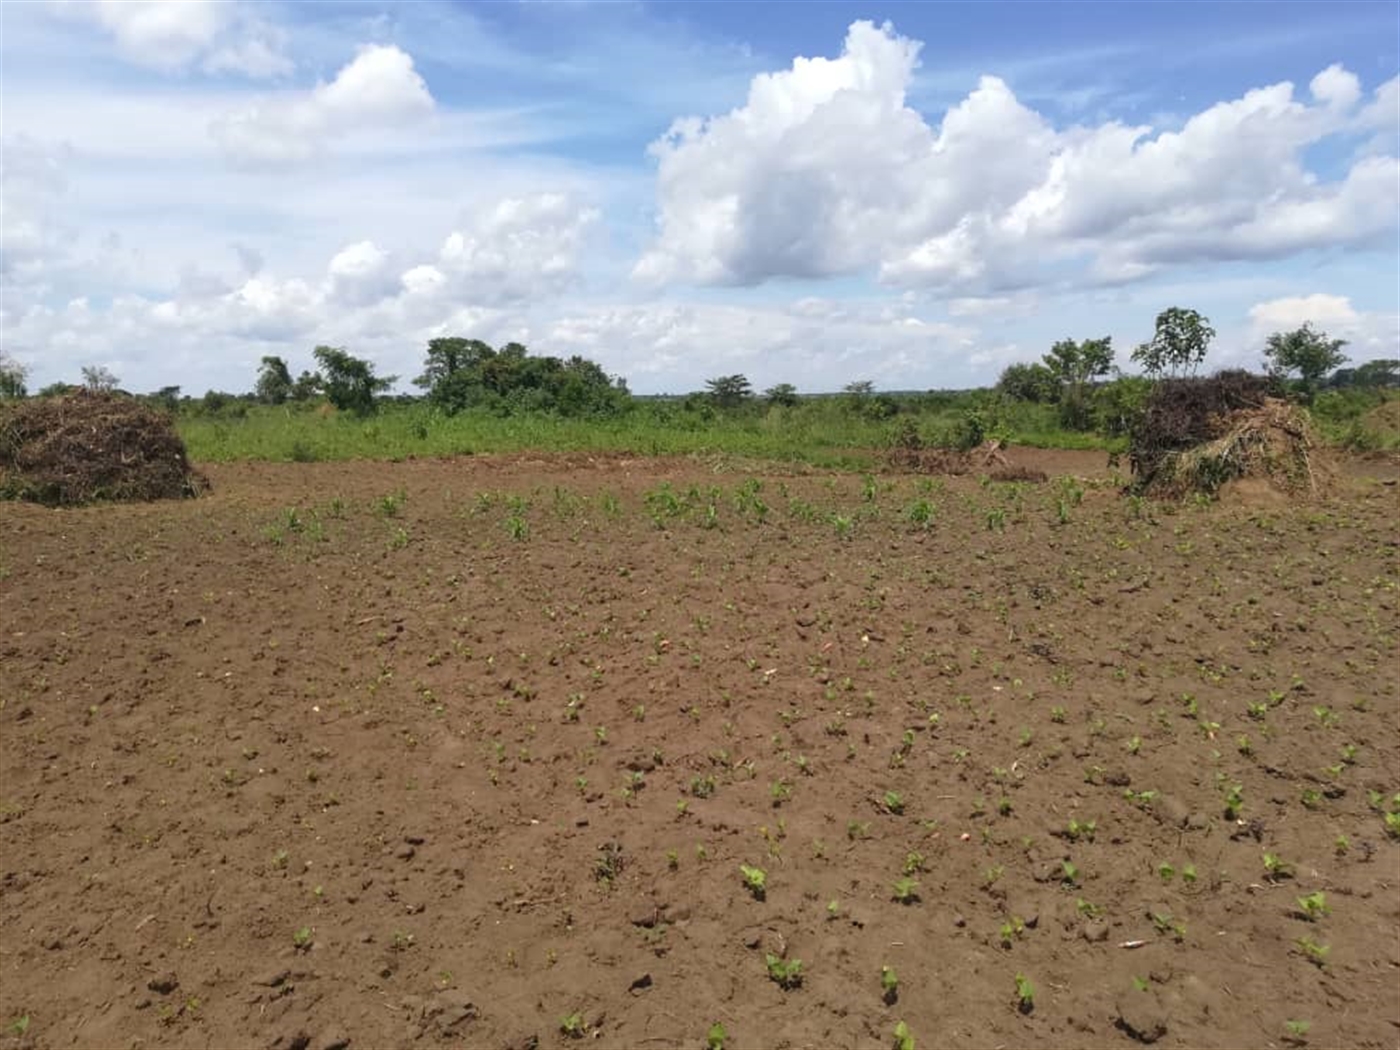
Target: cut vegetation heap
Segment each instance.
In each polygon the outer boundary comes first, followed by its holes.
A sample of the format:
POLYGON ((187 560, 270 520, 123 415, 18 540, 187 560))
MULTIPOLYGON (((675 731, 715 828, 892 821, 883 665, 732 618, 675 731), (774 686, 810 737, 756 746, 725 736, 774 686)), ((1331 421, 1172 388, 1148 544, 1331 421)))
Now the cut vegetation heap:
POLYGON ((1279 397, 1273 379, 1236 370, 1207 378, 1166 380, 1156 385, 1132 434, 1129 453, 1137 490, 1160 497, 1180 497, 1194 492, 1215 496, 1224 484, 1238 479, 1259 479, 1284 492, 1295 495, 1318 495, 1329 487, 1332 474, 1307 413, 1279 397))
POLYGON ((170 415, 122 394, 82 392, 62 396, 23 400, 0 406, 0 498, 28 500, 52 506, 83 504, 101 500, 139 501, 196 496, 208 487, 207 479, 189 464, 183 442, 176 432, 170 415))

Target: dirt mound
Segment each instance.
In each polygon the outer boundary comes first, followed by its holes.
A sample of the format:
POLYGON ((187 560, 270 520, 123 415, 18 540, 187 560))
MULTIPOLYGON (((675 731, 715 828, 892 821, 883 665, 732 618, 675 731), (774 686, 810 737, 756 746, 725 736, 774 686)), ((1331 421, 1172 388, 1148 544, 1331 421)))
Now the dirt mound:
POLYGON ((100 500, 139 501, 196 496, 208 488, 207 479, 189 465, 184 446, 168 414, 125 395, 84 392, 60 396, 22 400, 0 407, 0 497, 27 500, 53 506, 82 504, 100 500))
POLYGON ((1336 474, 1305 412, 1286 401, 1267 397, 1259 407, 1242 409, 1215 418, 1213 425, 1217 433, 1213 438, 1185 450, 1166 454, 1159 462, 1146 488, 1154 495, 1178 497, 1193 492, 1217 495, 1227 483, 1245 481, 1264 482, 1281 492, 1294 496, 1316 496, 1330 490, 1336 474))

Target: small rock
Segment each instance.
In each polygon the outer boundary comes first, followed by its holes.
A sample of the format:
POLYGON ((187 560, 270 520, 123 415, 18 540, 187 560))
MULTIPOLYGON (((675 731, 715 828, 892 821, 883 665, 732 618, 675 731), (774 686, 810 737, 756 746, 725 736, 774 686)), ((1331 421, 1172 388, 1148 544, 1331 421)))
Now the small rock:
POLYGON ((338 1028, 327 1028, 311 1042, 316 1050, 347 1050, 352 1040, 338 1028))
POLYGON ((420 834, 409 834, 404 836, 403 841, 407 844, 415 846, 425 844, 426 838, 420 834))
POLYGON ((179 982, 177 977, 172 971, 151 979, 146 986, 150 990, 162 994, 168 994, 179 988, 179 982))
POLYGON ((1190 810, 1181 800, 1171 796, 1162 796, 1157 799, 1154 811, 1161 821, 1171 827, 1184 827, 1190 815, 1190 810))
POLYGON ((967 927, 967 919, 960 915, 955 917, 954 922, 954 926, 959 929, 967 927))
POLYGON ((646 973, 631 982, 629 986, 628 991, 632 993, 643 991, 652 987, 653 981, 650 974, 646 973))
POLYGON ((1128 787, 1131 783, 1131 776, 1126 770, 1118 769, 1108 771, 1104 775, 1104 781, 1106 785, 1117 787, 1128 787))
POLYGON ((416 849, 411 845, 407 845, 395 851, 394 855, 397 859, 404 860, 411 860, 416 854, 416 849))
POLYGON ((287 980, 290 975, 290 970, 282 968, 276 968, 253 980, 254 984, 271 988, 275 988, 281 985, 287 980))
POLYGON ((1090 943, 1102 943, 1108 939, 1109 929, 1107 923, 1100 921, 1093 921, 1086 924, 1081 931, 1083 938, 1090 943))
POLYGON ((1132 990, 1120 995, 1117 1007, 1118 1017, 1115 1023, 1117 1027, 1134 1040, 1146 1044, 1154 1043, 1167 1033, 1167 1026, 1165 1014, 1155 993, 1132 990))
POLYGON ((1209 818, 1206 814, 1199 812, 1194 812, 1188 816, 1186 825, 1189 830, 1204 830, 1208 828, 1210 823, 1209 818))
POLYGON ((1025 928, 1033 930, 1037 928, 1039 921, 1039 916, 1037 912, 1032 911, 1022 919, 1025 928))
POLYGON ((148 997, 143 997, 135 1002, 134 1009, 139 1010, 148 1009, 152 1004, 152 1000, 148 997))

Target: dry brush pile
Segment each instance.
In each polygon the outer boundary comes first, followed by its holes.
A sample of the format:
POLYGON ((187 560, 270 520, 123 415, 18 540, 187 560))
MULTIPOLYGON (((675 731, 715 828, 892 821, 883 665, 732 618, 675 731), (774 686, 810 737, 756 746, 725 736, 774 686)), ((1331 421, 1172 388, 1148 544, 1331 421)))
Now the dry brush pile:
POLYGON ((130 397, 112 393, 82 392, 63 396, 23 400, 0 406, 0 497, 31 501, 53 506, 83 504, 98 501, 144 501, 195 496, 208 489, 208 480, 191 466, 169 415, 130 397))
POLYGON ((1165 380, 1155 388, 1131 437, 1129 455, 1137 490, 1160 497, 1180 497, 1194 492, 1215 496, 1227 482, 1248 478, 1261 479, 1290 495, 1319 495, 1329 490, 1334 474, 1306 411, 1281 398, 1272 378, 1234 370, 1206 378, 1165 380))

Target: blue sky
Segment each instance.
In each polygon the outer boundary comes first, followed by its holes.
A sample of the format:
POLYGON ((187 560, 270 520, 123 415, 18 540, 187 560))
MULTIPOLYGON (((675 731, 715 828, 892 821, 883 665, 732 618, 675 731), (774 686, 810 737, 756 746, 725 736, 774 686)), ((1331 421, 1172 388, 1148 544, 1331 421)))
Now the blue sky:
POLYGON ((75 378, 82 364, 106 364, 128 388, 247 389, 264 353, 305 368, 315 344, 343 345, 393 374, 415 375, 426 339, 446 333, 524 342, 539 352, 590 355, 643 392, 691 390, 721 372, 823 391, 860 378, 897 389, 988 384, 1008 362, 1037 359, 1057 338, 1113 335, 1122 366, 1161 308, 1182 304, 1207 312, 1219 332, 1212 365, 1255 364, 1266 333, 1310 321, 1350 341, 1354 359, 1400 355, 1400 160, 1400 10, 1392 3, 795 4, 717 3, 255 4, 221 0, 89 2, 0 4, 0 160, 4 161, 0 349, 29 368, 31 385, 75 378))

